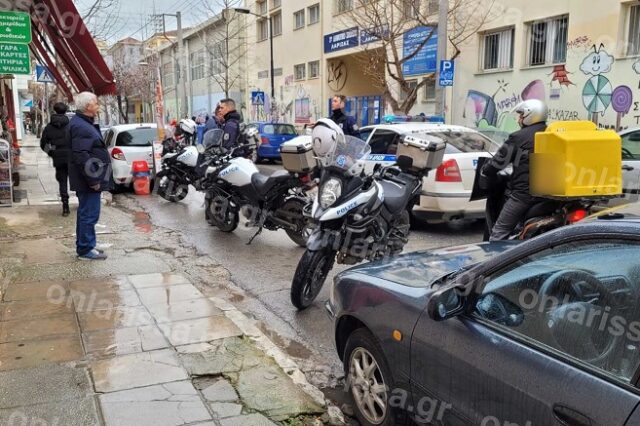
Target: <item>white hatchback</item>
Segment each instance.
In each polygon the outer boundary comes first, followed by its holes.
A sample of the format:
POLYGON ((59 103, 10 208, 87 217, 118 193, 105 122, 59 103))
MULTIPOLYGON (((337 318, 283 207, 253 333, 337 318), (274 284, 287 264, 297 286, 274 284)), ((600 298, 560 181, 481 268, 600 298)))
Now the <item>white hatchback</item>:
POLYGON ((377 162, 386 165, 395 163, 397 146, 402 135, 412 133, 430 134, 441 138, 446 144, 443 162, 437 169, 430 172, 424 180, 422 193, 419 204, 414 207, 414 214, 417 218, 427 220, 438 220, 477 219, 484 218, 485 200, 469 201, 473 186, 478 158, 491 156, 499 149, 500 145, 477 131, 466 127, 432 123, 407 122, 409 123, 385 124, 367 126, 360 129, 360 137, 370 145, 372 150, 366 167, 373 168, 377 162))
POLYGON ((154 123, 144 123, 142 124, 133 124, 117 125, 112 127, 107 130, 104 139, 110 154, 114 180, 117 186, 127 186, 131 184, 133 178, 132 167, 134 161, 147 161, 150 170, 153 174, 154 158, 154 151, 157 160, 161 155, 161 144, 157 142, 157 125, 154 123))

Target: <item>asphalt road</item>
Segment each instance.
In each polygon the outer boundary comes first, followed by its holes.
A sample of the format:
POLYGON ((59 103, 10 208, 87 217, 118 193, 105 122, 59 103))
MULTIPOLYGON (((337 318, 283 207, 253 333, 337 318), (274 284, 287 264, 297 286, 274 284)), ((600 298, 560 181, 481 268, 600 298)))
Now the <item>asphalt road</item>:
MULTIPOLYGON (((156 196, 148 197, 137 197, 138 202, 150 214, 152 224, 181 232, 186 243, 195 246, 198 251, 208 255, 228 269, 232 275, 232 281, 244 291, 227 295, 230 301, 246 313, 260 321, 263 329, 292 356, 302 360, 302 369, 320 371, 320 383, 327 377, 340 376, 341 368, 333 346, 332 325, 324 309, 324 303, 328 297, 328 287, 326 283, 314 306, 300 313, 290 303, 290 284, 298 262, 304 251, 290 240, 284 231, 265 231, 253 241, 252 245, 246 245, 255 232, 255 228, 246 228, 242 223, 234 233, 226 234, 208 225, 204 219, 204 195, 191 189, 189 196, 179 203, 170 203, 156 196)), ((421 225, 413 230, 405 252, 482 241, 483 224, 476 223, 435 224, 421 225)), ((348 267, 336 265, 329 279, 348 267)), ((268 174, 279 166, 260 166, 268 174)))

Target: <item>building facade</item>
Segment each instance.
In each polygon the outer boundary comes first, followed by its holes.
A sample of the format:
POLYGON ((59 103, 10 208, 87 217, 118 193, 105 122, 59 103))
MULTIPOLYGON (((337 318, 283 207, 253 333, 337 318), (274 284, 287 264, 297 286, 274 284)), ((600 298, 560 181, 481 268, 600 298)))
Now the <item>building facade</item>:
POLYGON ((626 128, 640 125, 640 1, 604 0, 597 2, 582 2, 567 0, 540 0, 534 3, 522 0, 498 0, 494 7, 495 18, 466 43, 456 65, 456 75, 450 107, 452 121, 474 127, 495 127, 508 132, 517 129, 517 124, 511 111, 516 104, 525 99, 541 99, 549 105, 549 121, 568 120, 592 120, 602 128, 626 128))

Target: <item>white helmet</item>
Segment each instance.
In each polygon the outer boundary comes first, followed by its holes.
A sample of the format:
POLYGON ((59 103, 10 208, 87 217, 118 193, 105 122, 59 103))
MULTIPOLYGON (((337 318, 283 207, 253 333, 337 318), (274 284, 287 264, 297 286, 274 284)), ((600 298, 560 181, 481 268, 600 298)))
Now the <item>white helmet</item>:
POLYGON ((524 101, 517 105, 514 110, 515 113, 522 115, 523 119, 523 126, 529 126, 534 124, 543 122, 547 120, 548 111, 547 107, 545 103, 539 100, 533 99, 529 99, 531 100, 524 101))
POLYGON ((257 127, 252 125, 248 125, 243 129, 245 142, 249 145, 257 147, 261 142, 261 137, 259 131, 257 127))
POLYGON ((196 131, 196 124, 193 120, 189 119, 181 119, 179 123, 179 128, 185 133, 190 135, 194 135, 196 131))
POLYGON ((336 144, 345 142, 345 137, 341 128, 331 119, 324 118, 317 121, 313 128, 312 132, 313 150, 316 155, 320 157, 323 157, 334 151, 336 144))

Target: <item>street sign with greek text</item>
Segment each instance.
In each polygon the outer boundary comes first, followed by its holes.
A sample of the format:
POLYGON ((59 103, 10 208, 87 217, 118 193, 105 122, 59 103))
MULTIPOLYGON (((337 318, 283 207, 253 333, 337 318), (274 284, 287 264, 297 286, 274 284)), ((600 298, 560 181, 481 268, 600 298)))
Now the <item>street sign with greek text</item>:
POLYGON ((440 64, 439 81, 439 86, 444 87, 453 86, 454 76, 454 69, 455 71, 454 61, 450 60, 441 60, 440 64))
POLYGON ((28 44, 32 42, 31 21, 29 14, 22 12, 0 11, 0 43, 21 43, 28 44))
POLYGON ((25 74, 27 75, 31 73, 29 47, 27 44, 20 44, 0 43, 0 74, 25 74))

